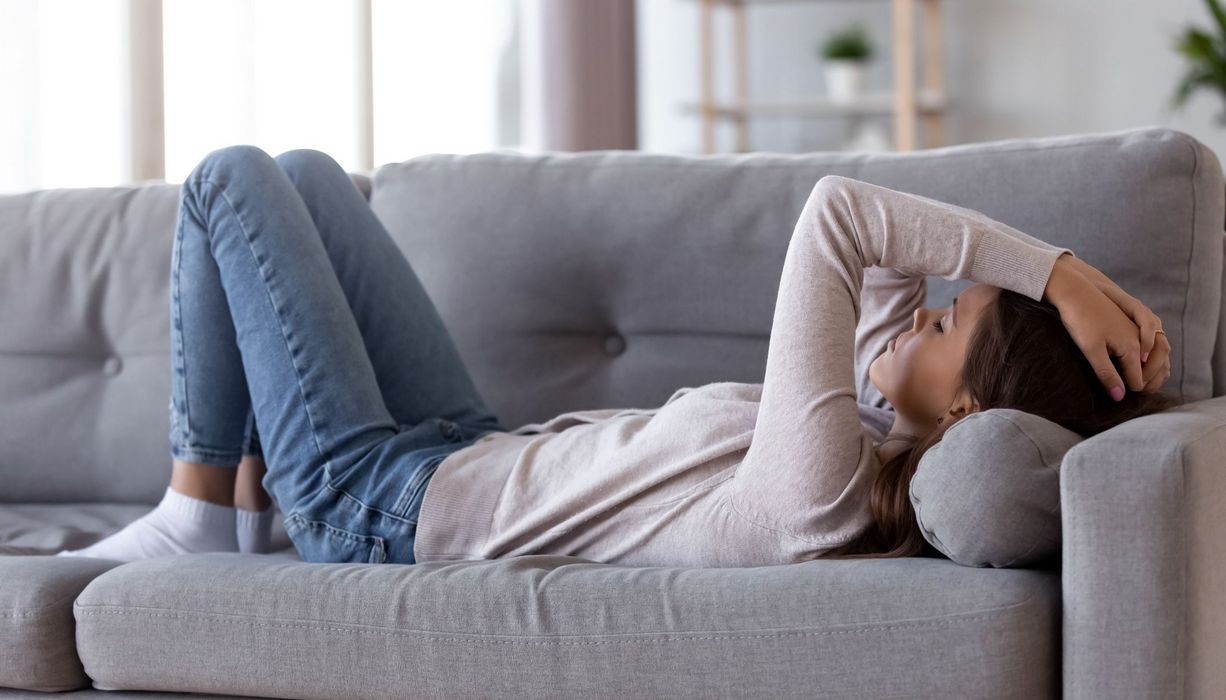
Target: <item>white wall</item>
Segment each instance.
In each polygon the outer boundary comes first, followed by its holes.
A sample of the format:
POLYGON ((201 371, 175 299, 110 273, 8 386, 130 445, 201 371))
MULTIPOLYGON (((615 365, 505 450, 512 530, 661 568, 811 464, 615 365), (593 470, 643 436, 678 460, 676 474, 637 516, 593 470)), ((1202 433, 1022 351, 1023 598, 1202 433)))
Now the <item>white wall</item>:
MULTIPOLYGON (((1226 104, 1221 97, 1202 91, 1194 94, 1181 113, 1168 111, 1169 100, 1184 70, 1184 59, 1169 46, 1186 23, 1212 28, 1212 19, 1201 0, 944 0, 947 91, 952 102, 945 120, 945 144, 1114 130, 1156 124, 1182 130, 1205 142, 1226 162, 1226 127, 1215 122, 1226 104)), ((829 32, 862 18, 879 52, 867 75, 868 89, 886 89, 892 80, 891 3, 887 0, 858 0, 854 2, 781 3, 747 7, 750 99, 800 99, 825 93, 816 46, 829 32)), ((699 93, 699 16, 697 0, 638 0, 640 148, 646 150, 697 154, 701 147, 701 120, 680 111, 680 102, 697 100, 699 93)), ((750 146, 755 151, 839 150, 851 133, 847 119, 762 119, 751 121, 750 146)), ((717 62, 717 96, 732 96, 730 12, 718 9, 714 28, 723 54, 717 62)), ((730 151, 736 146, 731 126, 720 131, 719 149, 730 151)), ((888 116, 871 119, 891 134, 888 116)))

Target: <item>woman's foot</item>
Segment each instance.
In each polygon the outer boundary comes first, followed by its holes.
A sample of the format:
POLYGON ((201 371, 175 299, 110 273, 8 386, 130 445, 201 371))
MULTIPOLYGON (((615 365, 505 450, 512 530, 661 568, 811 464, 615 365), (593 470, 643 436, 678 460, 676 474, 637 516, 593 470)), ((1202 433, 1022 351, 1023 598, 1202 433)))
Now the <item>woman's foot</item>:
POLYGON ((238 546, 240 552, 247 553, 264 554, 269 552, 271 543, 271 528, 274 511, 271 505, 262 511, 251 511, 240 507, 236 509, 236 522, 238 546))
POLYGON ((262 481, 268 469, 262 458, 251 454, 244 454, 239 462, 234 489, 234 502, 236 506, 238 544, 240 552, 262 554, 268 553, 270 548, 273 511, 271 498, 262 486, 262 481))
POLYGON ((150 512, 113 534, 86 548, 59 552, 56 556, 81 556, 126 561, 177 554, 209 552, 239 552, 235 507, 219 505, 181 493, 168 486, 161 502, 150 512))

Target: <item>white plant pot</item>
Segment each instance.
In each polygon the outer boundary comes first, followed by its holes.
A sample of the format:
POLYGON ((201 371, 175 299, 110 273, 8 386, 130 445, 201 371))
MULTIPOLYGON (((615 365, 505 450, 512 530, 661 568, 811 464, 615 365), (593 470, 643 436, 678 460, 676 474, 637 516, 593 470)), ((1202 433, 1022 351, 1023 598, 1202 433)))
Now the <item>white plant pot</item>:
POLYGON ((832 101, 843 104, 851 102, 863 94, 865 62, 854 60, 827 60, 824 65, 825 75, 828 95, 832 101))

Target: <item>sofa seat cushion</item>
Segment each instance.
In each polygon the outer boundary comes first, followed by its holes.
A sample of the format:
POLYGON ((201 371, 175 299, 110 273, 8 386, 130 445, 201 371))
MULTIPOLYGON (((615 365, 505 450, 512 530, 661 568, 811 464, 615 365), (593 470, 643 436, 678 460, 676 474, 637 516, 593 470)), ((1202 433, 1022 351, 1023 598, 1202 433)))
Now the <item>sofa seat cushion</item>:
POLYGON ((0 556, 0 687, 49 692, 69 690, 84 687, 89 683, 76 652, 73 601, 85 586, 97 576, 117 566, 120 562, 99 559, 44 556, 0 556))
POLYGON ((830 560, 764 567, 730 568, 622 567, 563 555, 530 555, 497 560, 398 564, 337 564, 215 553, 158 558, 127 564, 94 580, 76 600, 78 648, 95 688, 226 693, 291 698, 489 697, 714 697, 1054 697, 1060 692, 1060 578, 1058 569, 969 568, 944 559, 830 560))

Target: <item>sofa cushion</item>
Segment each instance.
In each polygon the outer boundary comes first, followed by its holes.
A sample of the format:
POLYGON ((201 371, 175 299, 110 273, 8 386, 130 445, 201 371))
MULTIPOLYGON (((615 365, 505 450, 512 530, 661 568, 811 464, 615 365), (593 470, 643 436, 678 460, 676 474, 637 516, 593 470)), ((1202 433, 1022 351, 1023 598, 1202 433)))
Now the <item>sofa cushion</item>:
POLYGON ((71 558, 47 556, 0 556, 0 687, 49 692, 69 690, 84 687, 89 683, 76 652, 75 623, 72 606, 74 600, 90 581, 104 572, 119 566, 121 562, 91 558, 71 558))
POLYGON ((948 429, 942 439, 925 453, 910 484, 910 498, 925 539, 952 560, 963 565, 979 567, 1011 567, 1031 565, 1059 554, 1061 541, 1060 465, 1066 452, 1084 439, 1078 434, 1044 418, 1018 410, 996 408, 970 414, 948 429))
POLYGON ((291 698, 491 697, 772 697, 1034 698, 1059 695, 1060 579, 1056 569, 973 569, 935 558, 813 561, 790 565, 737 568, 624 567, 561 555, 529 555, 498 560, 399 564, 324 564, 227 554, 200 554, 135 561, 94 580, 77 599, 78 649, 98 689, 194 691, 291 698), (904 667, 907 674, 881 672, 904 667))

